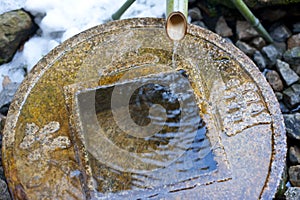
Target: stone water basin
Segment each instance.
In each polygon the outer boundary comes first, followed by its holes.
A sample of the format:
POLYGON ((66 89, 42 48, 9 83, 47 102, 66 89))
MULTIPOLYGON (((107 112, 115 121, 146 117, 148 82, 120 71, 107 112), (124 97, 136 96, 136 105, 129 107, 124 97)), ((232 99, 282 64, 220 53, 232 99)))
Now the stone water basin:
POLYGON ((14 199, 152 199, 219 199, 270 199, 274 196, 280 184, 280 179, 284 170, 286 149, 284 126, 278 103, 270 87, 251 60, 231 44, 213 33, 189 24, 187 34, 181 42, 175 43, 167 38, 164 28, 166 23, 163 19, 141 18, 117 21, 98 26, 83 32, 66 41, 52 51, 41 60, 20 87, 11 106, 4 131, 3 148, 3 157, 5 172, 11 193, 14 199))

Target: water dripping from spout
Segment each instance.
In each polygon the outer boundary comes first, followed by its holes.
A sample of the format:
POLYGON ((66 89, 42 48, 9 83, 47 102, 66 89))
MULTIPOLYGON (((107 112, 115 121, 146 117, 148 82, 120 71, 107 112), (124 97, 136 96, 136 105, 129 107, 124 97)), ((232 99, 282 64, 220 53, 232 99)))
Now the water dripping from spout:
POLYGON ((176 58, 177 52, 179 45, 179 41, 174 40, 173 42, 173 46, 172 59, 172 67, 175 71, 177 67, 176 58))

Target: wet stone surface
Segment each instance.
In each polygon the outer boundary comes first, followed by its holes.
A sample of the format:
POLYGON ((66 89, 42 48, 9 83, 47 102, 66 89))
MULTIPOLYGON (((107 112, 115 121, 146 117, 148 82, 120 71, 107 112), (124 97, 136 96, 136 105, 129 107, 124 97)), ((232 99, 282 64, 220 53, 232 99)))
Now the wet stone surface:
MULTIPOLYGON (((197 106, 193 104, 194 96, 181 93, 172 94, 171 90, 162 84, 167 85, 168 79, 172 79, 186 88, 184 85, 189 83, 178 73, 166 74, 162 75, 152 76, 118 85, 107 87, 104 85, 95 90, 78 94, 78 106, 82 121, 87 123, 83 125, 85 140, 88 141, 87 149, 98 148, 94 146, 106 146, 102 139, 99 139, 99 133, 93 132, 98 129, 93 122, 90 109, 85 105, 90 96, 95 96, 95 102, 96 120, 103 131, 104 136, 110 140, 118 147, 130 153, 135 153, 138 158, 123 153, 122 157, 127 157, 130 161, 130 165, 119 160, 109 160, 103 159, 103 152, 96 152, 90 151, 89 155, 89 159, 93 176, 97 183, 97 190, 105 195, 111 193, 121 193, 127 190, 132 191, 150 188, 162 188, 163 186, 167 189, 167 184, 173 184, 183 182, 191 178, 215 171, 217 167, 209 140, 206 136, 206 128, 200 118, 197 106), (131 119, 126 117, 126 107, 119 101, 117 107, 112 106, 110 102, 117 103, 112 101, 113 95, 119 95, 129 91, 135 84, 142 85, 133 92, 129 102, 129 112, 132 119, 135 123, 141 126, 145 126, 152 120, 151 124, 158 125, 164 120, 166 121, 162 129, 156 133, 151 130, 151 134, 144 137, 135 137, 134 130, 130 130, 131 119), (175 162, 171 163, 163 152, 167 148, 172 148, 173 156, 178 157, 175 162), (129 126, 123 127, 118 122, 114 116, 114 112, 123 117, 121 122, 129 126), (156 108, 155 113, 149 111, 150 106, 154 104, 160 104, 162 108, 156 108), (179 102, 177 94, 186 96, 184 102, 179 102), (179 103, 183 103, 189 105, 184 108, 181 108, 179 103), (181 117, 186 112, 190 113, 188 118, 181 117), (112 168, 116 165, 120 167, 120 171, 112 168), (163 112, 167 113, 166 119, 163 119, 163 112), (177 139, 181 146, 171 144, 175 144, 177 139), (166 161, 163 163, 158 163, 162 159, 166 161), (152 84, 159 81, 161 84, 152 84), (141 173, 142 169, 148 172, 141 173), (184 148, 184 151, 177 148, 184 148), (117 91, 117 94, 112 94, 117 91)), ((198 183, 204 181, 199 179, 198 183)), ((147 129, 143 132, 147 133, 147 129)))
POLYGON ((167 198, 211 199, 222 198, 271 198, 275 196, 285 165, 286 148, 283 121, 276 98, 263 76, 248 58, 229 43, 208 31, 195 26, 189 26, 187 35, 179 44, 175 44, 166 37, 164 30, 164 21, 159 19, 133 19, 110 23, 93 28, 67 41, 50 53, 40 62, 22 85, 11 106, 4 132, 3 156, 6 175, 12 195, 16 199, 40 199, 46 196, 51 199, 82 199, 103 198, 109 199, 140 198, 167 198))

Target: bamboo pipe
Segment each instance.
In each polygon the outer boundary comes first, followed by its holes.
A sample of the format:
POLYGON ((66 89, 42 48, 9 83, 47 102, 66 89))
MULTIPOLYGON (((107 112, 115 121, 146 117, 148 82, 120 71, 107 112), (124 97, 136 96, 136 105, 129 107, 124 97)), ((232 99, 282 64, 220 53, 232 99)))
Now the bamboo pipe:
POLYGON ((261 34, 267 42, 272 43, 273 43, 273 39, 271 37, 265 29, 260 22, 253 14, 247 6, 243 1, 244 0, 231 0, 231 1, 240 12, 246 19, 257 31, 257 32, 261 34))
POLYGON ((120 18, 123 14, 135 1, 136 0, 127 0, 115 13, 111 16, 112 20, 119 20, 120 18))
POLYGON ((177 41, 181 40, 185 37, 187 30, 187 25, 188 5, 188 0, 167 0, 167 8, 166 12, 167 16, 166 25, 166 32, 168 37, 172 40, 177 41))

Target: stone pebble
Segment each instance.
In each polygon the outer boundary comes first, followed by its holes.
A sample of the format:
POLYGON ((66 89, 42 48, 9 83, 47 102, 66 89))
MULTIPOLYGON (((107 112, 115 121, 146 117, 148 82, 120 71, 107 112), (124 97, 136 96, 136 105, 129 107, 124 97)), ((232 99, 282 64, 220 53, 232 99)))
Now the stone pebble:
POLYGON ((291 146, 289 149, 289 161, 290 161, 292 165, 299 165, 300 163, 300 147, 299 147, 295 145, 296 146, 291 146))
POLYGON ((275 41, 279 42, 283 42, 287 40, 292 34, 290 30, 283 24, 280 25, 273 28, 269 28, 271 29, 270 31, 270 35, 275 41))
POLYGON ((299 200, 300 198, 300 187, 289 187, 285 193, 286 200, 299 200))
POLYGON ((0 15, 0 64, 2 64, 10 61, 13 57, 15 53, 22 43, 24 42, 32 35, 36 32, 38 28, 33 21, 33 20, 29 14, 23 10, 14 10, 0 15))
POLYGON ((280 74, 284 81, 287 86, 290 86, 298 81, 299 81, 300 78, 299 77, 295 71, 291 69, 289 64, 285 62, 278 59, 276 63, 276 68, 277 70, 280 74))
POLYGON ((300 84, 293 84, 293 85, 289 87, 283 91, 283 100, 284 102, 291 110, 296 109, 297 105, 298 107, 300 103, 300 84))
POLYGON ((289 175, 289 179, 292 185, 292 186, 296 187, 300 187, 300 165, 297 165, 289 167, 288 173, 289 175))
POLYGON ((300 33, 299 33, 297 34, 296 34, 290 37, 287 42, 288 46, 288 49, 291 49, 295 47, 299 47, 300 45, 300 33))
POLYGON ((267 80, 270 84, 272 88, 275 92, 279 92, 283 90, 284 87, 280 77, 278 73, 274 70, 271 70, 266 73, 266 78, 267 80))
POLYGON ((285 114, 283 115, 286 127, 287 135, 293 140, 299 141, 298 142, 299 144, 300 140, 300 113, 296 113, 294 114, 285 114))

